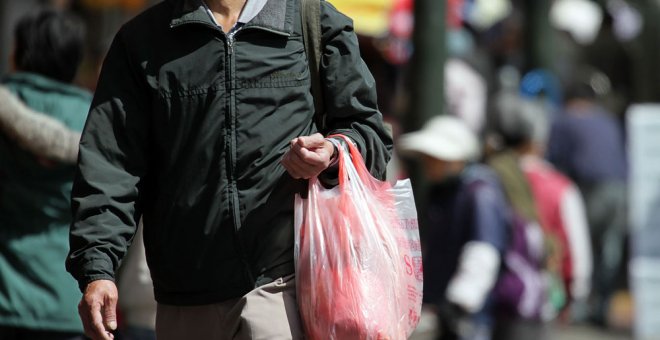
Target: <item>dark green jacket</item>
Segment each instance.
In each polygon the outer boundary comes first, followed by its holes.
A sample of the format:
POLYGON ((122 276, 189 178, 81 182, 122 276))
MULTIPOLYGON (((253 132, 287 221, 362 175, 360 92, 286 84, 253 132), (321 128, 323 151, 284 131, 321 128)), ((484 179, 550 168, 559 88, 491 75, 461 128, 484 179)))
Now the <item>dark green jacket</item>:
MULTIPOLYGON (((307 60, 302 39, 298 0, 270 0, 259 14, 230 40, 213 22, 198 0, 172 0, 158 4, 125 25, 116 36, 105 61, 93 105, 81 141, 78 172, 73 191, 74 222, 70 234, 71 250, 66 266, 83 287, 94 279, 112 279, 119 263, 133 237, 137 221, 143 216, 146 253, 154 284, 156 299, 162 303, 180 305, 208 304, 239 296, 282 275, 293 273, 293 213, 294 193, 306 190, 306 182, 292 179, 279 162, 292 138, 316 132, 307 60)), ((324 134, 345 133, 358 145, 374 175, 383 178, 392 142, 382 125, 382 117, 377 108, 374 80, 361 58, 351 20, 324 2, 321 13, 323 44, 322 69, 328 130, 324 134)))
MULTIPOLYGON (((75 171, 75 166, 52 163, 46 166, 33 155, 20 148, 5 136, 0 134, 0 326, 5 326, 55 331, 82 332, 82 326, 77 313, 76 307, 81 295, 74 280, 66 273, 63 263, 69 250, 68 236, 71 219, 69 198, 75 171)), ((2 83, 28 106, 34 110, 44 112, 73 130, 81 131, 91 102, 91 94, 86 91, 33 74, 19 73, 5 78, 2 83)))

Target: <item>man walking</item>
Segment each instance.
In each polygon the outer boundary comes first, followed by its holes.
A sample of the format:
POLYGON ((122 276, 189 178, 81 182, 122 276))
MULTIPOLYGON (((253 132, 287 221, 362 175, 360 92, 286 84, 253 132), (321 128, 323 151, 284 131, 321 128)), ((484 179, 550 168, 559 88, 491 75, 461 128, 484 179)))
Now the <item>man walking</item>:
POLYGON ((322 135, 345 134, 360 148, 373 175, 383 179, 392 141, 385 131, 376 104, 375 84, 359 54, 352 22, 326 2, 321 3, 322 58, 320 71, 327 129, 317 129, 298 0, 169 0, 158 4, 121 27, 106 58, 94 101, 81 141, 78 169, 72 196, 74 216, 70 237, 71 251, 66 265, 85 293, 78 308, 87 334, 94 339, 113 338, 109 332, 116 328, 115 307, 117 294, 113 276, 135 232, 138 220, 143 217, 145 248, 158 303, 157 332, 158 339, 290 339, 302 337, 295 300, 293 252, 293 195, 306 189, 306 179, 318 175, 329 180, 334 148, 322 135))

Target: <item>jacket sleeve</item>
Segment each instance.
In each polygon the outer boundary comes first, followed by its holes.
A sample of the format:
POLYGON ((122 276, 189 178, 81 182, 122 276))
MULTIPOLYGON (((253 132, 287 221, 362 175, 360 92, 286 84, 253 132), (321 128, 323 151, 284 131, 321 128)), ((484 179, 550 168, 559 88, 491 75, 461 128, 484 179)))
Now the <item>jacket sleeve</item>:
POLYGON ((581 301, 587 299, 591 289, 591 280, 593 265, 591 242, 584 202, 580 193, 575 185, 571 185, 563 194, 561 200, 561 215, 568 238, 568 244, 572 262, 572 277, 570 289, 571 297, 576 300, 581 301))
POLYGON ((479 184, 471 194, 473 198, 471 215, 473 216, 471 229, 472 233, 472 240, 489 244, 501 254, 505 253, 508 242, 510 218, 510 214, 505 195, 491 184, 479 184))
POLYGON ((4 86, 0 86, 0 132, 5 134, 23 148, 38 157, 43 157, 65 163, 71 164, 76 162, 80 133, 71 130, 61 122, 42 113, 34 111, 25 105, 4 86))
POLYGON ((72 206, 73 220, 70 231, 70 252, 66 262, 67 269, 78 282, 82 291, 90 281, 102 279, 114 280, 115 272, 133 237, 141 214, 140 202, 144 196, 143 190, 147 169, 147 155, 149 96, 145 78, 140 78, 130 59, 123 37, 124 31, 120 30, 113 42, 104 62, 95 96, 81 139, 77 171, 72 190, 72 206))
POLYGON ((378 110, 377 103, 376 85, 374 79, 360 55, 357 37, 354 31, 352 20, 339 12, 327 1, 321 1, 321 30, 324 49, 321 58, 321 76, 324 96, 327 131, 324 131, 326 135, 337 134, 344 134, 356 143, 364 158, 367 166, 375 178, 384 179, 386 174, 386 166, 391 156, 392 144, 391 135, 384 129, 382 115, 378 110))
POLYGON ((504 195, 487 183, 482 182, 475 185, 472 189, 469 205, 469 211, 471 218, 471 239, 462 248, 456 271, 451 278, 446 291, 446 296, 449 301, 456 304, 469 313, 475 313, 482 309, 497 280, 506 246, 508 237, 508 209, 504 203, 505 201, 504 195))

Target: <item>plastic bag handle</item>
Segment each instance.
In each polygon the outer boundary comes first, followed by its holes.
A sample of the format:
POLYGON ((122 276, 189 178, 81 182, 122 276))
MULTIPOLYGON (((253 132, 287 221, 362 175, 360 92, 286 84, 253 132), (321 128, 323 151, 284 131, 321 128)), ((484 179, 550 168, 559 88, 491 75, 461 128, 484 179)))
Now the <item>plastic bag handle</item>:
POLYGON ((326 137, 336 146, 338 153, 338 178, 340 187, 343 187, 349 183, 350 178, 355 177, 353 180, 358 182, 360 176, 359 172, 356 168, 361 162, 361 156, 358 151, 357 155, 354 154, 356 148, 350 139, 343 135, 337 134, 326 137), (341 143, 336 139, 343 139, 346 143, 341 143), (346 149, 346 148, 348 149, 348 154, 346 149))
POLYGON ((348 179, 356 175, 358 176, 353 180, 358 180, 371 189, 375 189, 380 186, 388 184, 373 177, 368 169, 360 152, 351 139, 344 135, 340 134, 335 134, 325 137, 331 140, 338 150, 339 170, 339 184, 342 185, 346 183, 348 179), (350 156, 347 160, 344 155, 345 151, 341 144, 335 141, 336 138, 343 139, 348 150, 350 156), (355 171, 355 175, 351 176, 350 173, 355 171), (348 167, 346 166, 354 168, 352 169, 346 168, 348 167), (350 165, 346 165, 347 161, 350 165))

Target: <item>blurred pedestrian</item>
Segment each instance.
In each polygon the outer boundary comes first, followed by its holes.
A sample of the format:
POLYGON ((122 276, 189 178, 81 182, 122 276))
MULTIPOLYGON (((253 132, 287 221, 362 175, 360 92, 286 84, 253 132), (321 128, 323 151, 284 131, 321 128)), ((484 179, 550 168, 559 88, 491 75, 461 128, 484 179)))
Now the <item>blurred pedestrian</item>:
POLYGON ((626 187, 627 169, 623 129, 612 114, 597 103, 594 85, 598 85, 599 73, 590 73, 584 76, 578 76, 567 92, 565 109, 553 124, 548 145, 548 158, 556 167, 574 180, 584 195, 592 243, 594 265, 592 299, 592 317, 598 324, 604 324, 609 301, 617 286, 618 275, 622 272, 627 222, 627 191, 626 187))
POLYGON ((583 199, 575 184, 544 159, 550 124, 549 115, 545 112, 546 108, 539 103, 517 98, 506 98, 506 103, 499 109, 499 131, 507 145, 515 150, 518 155, 521 168, 530 186, 540 224, 554 249, 549 250, 552 270, 560 274, 566 298, 565 306, 554 304, 558 308, 555 312, 566 310, 573 305, 583 306, 589 294, 591 285, 592 263, 591 243, 583 199))
POLYGON ((558 278, 559 273, 548 268, 549 251, 548 240, 540 224, 535 202, 530 185, 521 168, 519 155, 505 144, 504 148, 489 156, 487 162, 493 169, 501 181, 506 201, 511 205, 511 235, 504 258, 503 271, 494 290, 497 317, 492 338, 499 340, 518 339, 529 339, 544 340, 549 339, 547 320, 555 315, 557 310, 564 306, 564 291, 558 278), (549 311, 552 315, 548 316, 549 311))
MULTIPOLYGON (((71 154, 68 131, 63 139, 54 138, 48 147, 59 146, 67 149, 53 153, 62 156, 50 158, 46 155, 37 155, 16 142, 28 140, 29 126, 23 125, 26 129, 18 129, 10 137, 4 129, 0 139, 0 245, 0 339, 82 339, 82 326, 76 312, 76 303, 80 296, 75 283, 67 274, 61 264, 68 252, 68 231, 71 220, 69 197, 75 170, 74 165, 63 163, 71 154)), ((91 94, 71 84, 82 60, 84 36, 84 27, 78 19, 65 12, 45 10, 21 19, 15 30, 15 46, 12 59, 15 71, 2 80, 2 85, 21 100, 28 107, 49 117, 36 116, 37 121, 55 122, 59 128, 66 127, 75 131, 82 130, 91 99, 91 94)), ((2 107, 9 110, 15 107, 6 102, 2 107)), ((11 102, 15 97, 4 97, 11 102)), ((53 126, 46 124, 40 127, 53 126)))
POLYGON ((328 185, 336 181, 335 148, 324 136, 343 133, 357 145, 374 177, 384 178, 392 140, 383 127, 381 114, 377 108, 374 80, 360 56, 352 21, 325 1, 320 1, 320 21, 322 37, 319 83, 314 78, 316 60, 304 45, 299 1, 231 0, 174 0, 159 3, 125 24, 118 32, 104 62, 92 108, 81 139, 78 172, 72 194, 74 218, 70 233, 71 249, 66 265, 85 293, 79 307, 87 335, 97 339, 109 339, 116 326, 117 289, 114 281, 117 268, 136 232, 138 221, 143 218, 144 243, 157 305, 156 331, 158 339, 302 338, 295 296, 293 214, 295 193, 306 191, 307 179, 318 176, 328 185), (322 101, 311 92, 325 95, 324 107, 315 114, 315 104, 322 101))
POLYGON ((481 153, 477 135, 461 120, 450 115, 431 119, 421 131, 403 135, 400 140, 399 149, 404 155, 416 155, 422 160, 427 178, 433 186, 430 192, 428 211, 429 230, 424 261, 425 275, 424 299, 426 303, 435 307, 440 323, 440 339, 489 339, 494 317, 490 295, 500 270, 501 257, 507 245, 509 222, 509 209, 495 174, 486 166, 475 163, 481 153))

